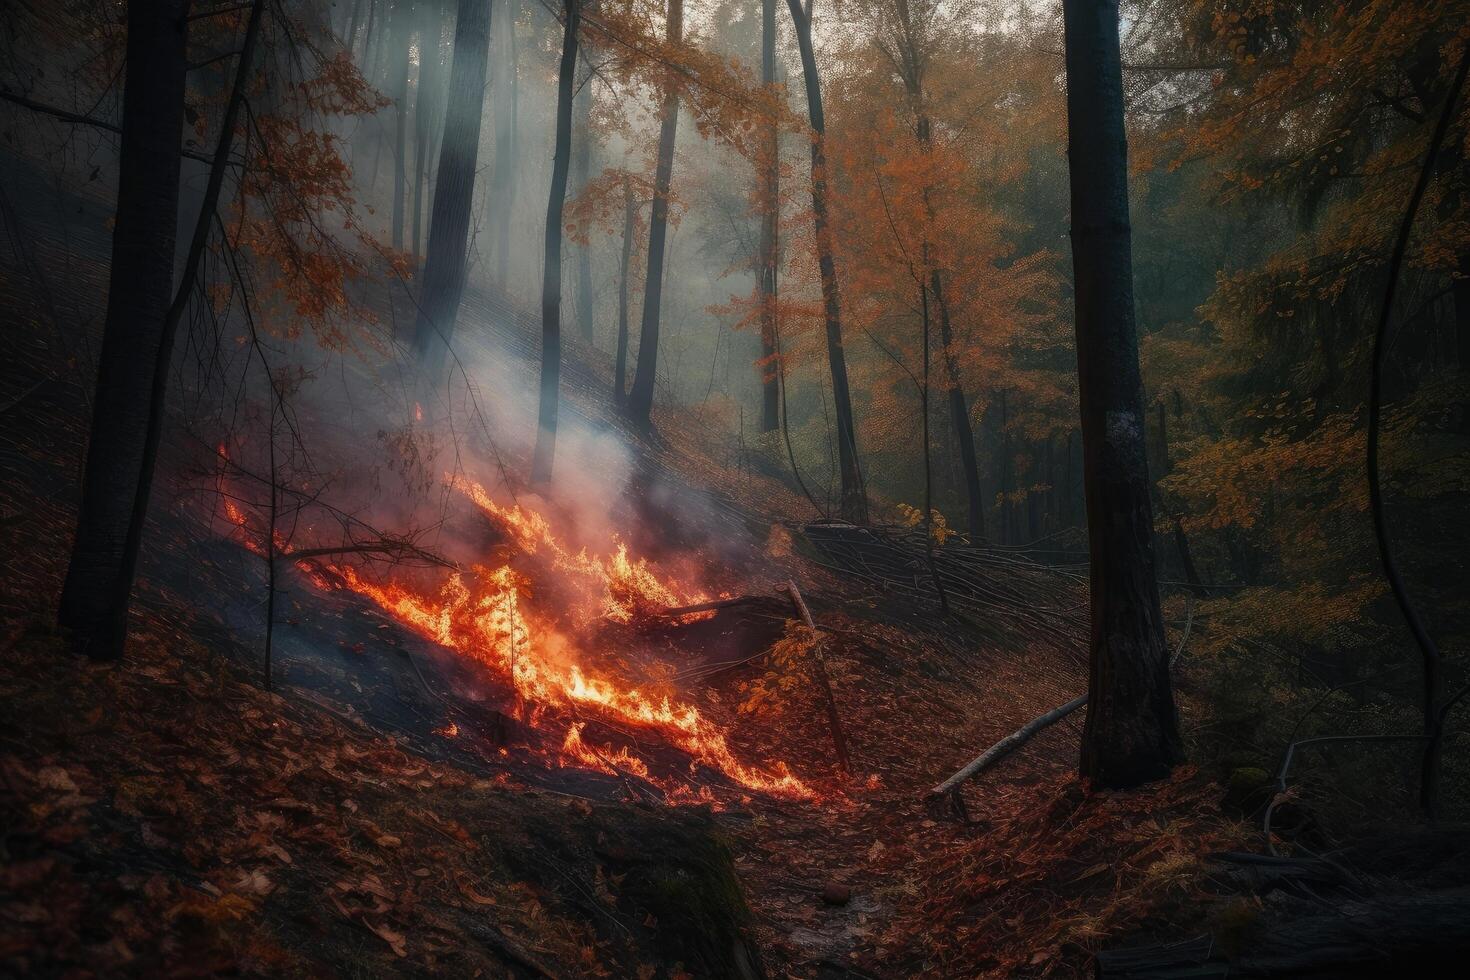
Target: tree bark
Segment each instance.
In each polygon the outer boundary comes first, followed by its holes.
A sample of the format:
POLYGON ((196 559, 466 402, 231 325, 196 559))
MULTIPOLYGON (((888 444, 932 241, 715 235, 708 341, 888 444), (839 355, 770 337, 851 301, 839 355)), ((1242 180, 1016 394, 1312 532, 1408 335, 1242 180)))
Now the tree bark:
MULTIPOLYGON (((583 53, 583 60, 586 66, 578 96, 574 103, 576 110, 576 122, 573 132, 573 186, 577 194, 584 192, 590 182, 592 141, 591 112, 593 104, 592 67, 588 51, 583 53)), ((579 334, 589 346, 593 343, 595 330, 594 319, 591 256, 591 247, 589 242, 575 244, 577 266, 576 273, 576 314, 579 334)))
POLYGON ((787 0, 800 49, 812 136, 811 166, 814 232, 824 304, 826 335, 836 420, 841 499, 840 511, 844 519, 856 523, 866 523, 868 510, 866 492, 860 466, 841 328, 840 295, 829 216, 824 112, 813 48, 809 7, 804 10, 800 0, 787 0))
MULTIPOLYGON (((779 377, 776 363, 776 311, 779 215, 779 129, 775 118, 766 122, 761 178, 762 223, 758 257, 759 300, 761 304, 760 323, 762 403, 761 431, 774 431, 779 425, 779 377)), ((776 0, 762 0, 762 85, 769 87, 775 84, 776 0)))
POLYGON ((1080 752, 1080 774, 1105 787, 1127 787, 1164 777, 1184 757, 1171 685, 1155 571, 1152 513, 1145 447, 1143 400, 1136 335, 1127 190, 1127 166, 1117 0, 1064 0, 1076 336, 1090 552, 1090 629, 1089 710, 1080 752))
MULTIPOLYGON (((651 415, 656 377, 668 209, 678 118, 678 93, 671 80, 666 86, 661 109, 661 125, 655 176, 654 200, 652 204, 639 347, 634 378, 625 409, 628 421, 640 431, 647 432, 651 426, 651 415)), ((670 44, 677 44, 682 36, 683 0, 667 0, 667 38, 670 44)))
POLYGON ((443 374, 465 280, 469 228, 481 124, 490 34, 490 0, 458 0, 447 108, 435 184, 423 282, 414 339, 415 348, 430 382, 437 382, 443 374))
POLYGON ((558 78, 558 97, 555 121, 555 141, 545 229, 542 302, 542 344, 538 425, 531 478, 533 484, 547 484, 552 477, 558 417, 561 346, 561 270, 562 222, 571 152, 572 118, 578 39, 582 0, 566 0, 564 30, 558 78))
POLYGON ((413 186, 412 252, 416 262, 422 257, 424 205, 423 200, 437 119, 440 112, 439 83, 440 76, 443 8, 437 3, 431 3, 421 33, 419 69, 414 113, 415 131, 415 172, 413 186))
MULTIPOLYGON (((983 502, 973 434, 958 365, 953 349, 952 323, 943 285, 944 274, 936 263, 928 269, 929 287, 939 314, 948 405, 958 444, 967 497, 967 529, 973 543, 984 539, 983 502)), ((894 0, 899 32, 896 45, 899 66, 915 121, 916 138, 922 151, 932 151, 932 127, 925 105, 924 74, 927 52, 922 28, 917 29, 907 0, 894 0)), ((923 188, 923 199, 927 217, 932 224, 935 218, 935 210, 930 187, 923 188)), ((931 244, 926 241, 923 246, 926 256, 932 255, 931 244)))
POLYGON ((613 399, 615 408, 622 410, 626 400, 626 369, 629 332, 629 310, 628 306, 633 239, 636 224, 637 206, 631 181, 624 180, 625 210, 619 272, 618 318, 618 331, 616 343, 615 374, 613 399))
POLYGON ((161 0, 155 3, 133 3, 127 7, 127 65, 124 94, 119 183, 113 238, 107 307, 77 528, 59 608, 59 623, 74 630, 79 647, 97 660, 115 659, 121 655, 132 575, 125 571, 127 536, 148 433, 150 396, 164 324, 172 301, 186 73, 187 0, 161 0))
POLYGON ((1455 313, 1455 347, 1458 365, 1462 372, 1470 372, 1470 253, 1461 256, 1458 266, 1458 277, 1452 282, 1452 294, 1455 313))
POLYGON ((940 333, 946 374, 948 406, 959 449, 967 499, 967 527, 972 543, 981 543, 985 537, 984 507, 973 428, 971 423, 968 400, 964 390, 957 358, 953 349, 953 330, 940 270, 936 268, 931 271, 931 287, 939 314, 940 333))
POLYGON ((504 0, 501 6, 501 46, 494 85, 498 93, 494 117, 495 158, 492 188, 494 244, 493 248, 496 261, 496 283, 503 289, 508 289, 510 234, 517 179, 518 95, 518 58, 515 22, 520 0, 504 0))
POLYGON ((409 170, 407 157, 408 87, 411 63, 411 50, 413 38, 412 6, 409 0, 397 0, 393 12, 394 27, 392 41, 397 59, 393 67, 393 99, 395 107, 394 154, 394 181, 391 232, 393 249, 403 251, 406 214, 406 190, 409 170))

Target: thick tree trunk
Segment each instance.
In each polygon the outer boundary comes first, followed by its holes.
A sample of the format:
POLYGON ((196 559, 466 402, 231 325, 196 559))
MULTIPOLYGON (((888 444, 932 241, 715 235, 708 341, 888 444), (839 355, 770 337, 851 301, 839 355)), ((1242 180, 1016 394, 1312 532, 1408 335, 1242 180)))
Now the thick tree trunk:
POLYGON ((573 103, 579 26, 582 0, 566 0, 564 31, 559 69, 553 162, 545 228, 542 303, 542 344, 538 425, 531 477, 533 484, 547 484, 552 477, 558 417, 561 346, 561 270, 562 224, 571 152, 573 103))
POLYGON ((1166 776, 1183 755, 1170 679, 1155 572, 1152 517, 1145 447, 1143 404, 1134 311, 1117 0, 1064 0, 1076 336, 1090 552, 1091 637, 1088 716, 1081 743, 1080 772, 1101 786, 1126 787, 1166 776))
MULTIPOLYGON (((779 129, 776 119, 767 120, 761 174, 761 196, 762 220, 758 259, 759 298, 761 303, 760 324, 762 403, 761 430, 767 433, 779 427, 779 378, 776 358, 776 313, 779 209, 779 129)), ((775 84, 776 0, 762 0, 762 84, 769 87, 775 84)))
MULTIPOLYGON (((584 52, 583 58, 586 68, 574 105, 576 110, 576 122, 573 133, 573 186, 577 194, 584 192, 590 182, 592 141, 591 114, 593 99, 591 52, 584 52)), ((590 243, 576 243, 576 314, 579 334, 589 346, 594 342, 594 320, 591 257, 590 243)))
POLYGON ((810 16, 798 0, 787 0, 799 44, 812 134, 811 163, 814 232, 824 304, 826 335, 836 420, 842 516, 853 523, 865 523, 867 519, 867 497, 860 466, 841 328, 839 287, 829 217, 824 112, 812 41, 810 16))
POLYGON ((443 10, 439 3, 430 3, 423 25, 420 44, 420 58, 414 114, 415 130, 415 169, 413 187, 412 252, 417 264, 422 255, 424 206, 423 198, 427 180, 428 166, 433 154, 433 144, 440 107, 439 81, 441 66, 441 51, 443 10))
MULTIPOLYGON (((661 125, 655 176, 655 195, 652 205, 639 345, 635 374, 626 407, 627 419, 640 431, 647 432, 650 427, 656 377, 668 209, 678 118, 678 90, 670 83, 666 88, 661 109, 661 125)), ((667 17, 667 37, 670 44, 677 44, 682 36, 683 0, 668 0, 667 17)))
POLYGON ((161 0, 155 3, 130 3, 127 12, 127 52, 119 178, 107 307, 77 529, 59 609, 59 622, 75 631, 79 646, 96 659, 114 659, 121 655, 132 574, 124 574, 126 542, 148 432, 150 396, 163 327, 172 301, 186 70, 187 0, 161 0))
POLYGON ((624 407, 626 399, 626 369, 629 334, 629 297, 632 250, 636 224, 637 206, 631 181, 625 181, 625 213, 619 271, 618 320, 615 363, 614 406, 620 410, 624 407))
POLYGON ((429 379, 436 383, 442 376, 465 281, 468 237, 481 123, 490 33, 490 0, 458 0, 447 108, 439 158, 414 344, 429 379))

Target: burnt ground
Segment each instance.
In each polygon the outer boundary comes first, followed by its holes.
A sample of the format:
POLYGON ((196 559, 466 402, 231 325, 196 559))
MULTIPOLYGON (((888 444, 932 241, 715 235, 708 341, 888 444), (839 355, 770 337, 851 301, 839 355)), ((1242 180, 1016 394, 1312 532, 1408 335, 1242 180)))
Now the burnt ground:
MULTIPOLYGON (((0 281, 5 323, 0 358, 0 549, 6 569, 0 607, 0 822, 0 965, 31 975, 214 974, 751 975, 840 976, 1083 975, 1094 951, 1138 929, 1164 936, 1189 933, 1212 874, 1201 858, 1241 834, 1218 810, 1219 789, 1192 773, 1136 794, 1090 794, 1070 774, 1080 717, 1053 728, 966 792, 967 823, 925 805, 922 792, 993 741, 1082 690, 1080 652, 1061 629, 1038 629, 1028 604, 994 596, 954 618, 834 560, 800 530, 794 495, 769 477, 743 469, 739 481, 699 447, 698 433, 667 423, 662 444, 648 452, 646 483, 665 483, 664 500, 701 497, 697 520, 675 511, 639 525, 676 531, 677 548, 716 546, 725 576, 766 601, 697 624, 607 635, 641 667, 673 666, 699 707, 727 724, 742 759, 784 758, 822 797, 805 803, 742 793, 712 772, 686 774, 713 794, 715 806, 661 806, 615 775, 557 767, 535 734, 504 727, 494 684, 357 602, 292 584, 276 637, 274 693, 260 685, 260 562, 190 523, 184 509, 165 501, 154 515, 128 662, 103 668, 76 661, 50 626, 73 515, 86 416, 88 346, 99 328, 107 258, 96 199, 67 200, 67 223, 17 211, 11 182, 0 281), (851 747, 852 774, 837 773, 822 705, 808 676, 753 714, 736 710, 772 669, 760 655, 792 614, 774 586, 796 579, 824 633, 826 663, 851 747)), ((499 298, 478 294, 466 306, 506 357, 530 357, 535 347, 499 298)), ((568 384, 589 393, 570 409, 598 423, 602 373, 574 348, 568 384)), ((1046 603, 1076 609, 1081 599, 1066 577, 1048 578, 1046 603)), ((687 768, 677 754, 640 743, 670 773, 687 768)), ((653 494, 619 504, 635 516, 653 494)), ((1017 568, 1002 585, 1037 574, 1017 568)))

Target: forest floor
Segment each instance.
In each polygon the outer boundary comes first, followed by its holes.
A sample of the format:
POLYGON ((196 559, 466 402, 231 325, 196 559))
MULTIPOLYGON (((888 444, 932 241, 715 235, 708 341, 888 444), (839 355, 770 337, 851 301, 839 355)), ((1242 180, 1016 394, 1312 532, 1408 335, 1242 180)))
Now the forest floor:
MULTIPOLYGON (((1192 934, 1212 882, 1207 853, 1239 845, 1244 831, 1220 810, 1221 788, 1191 770, 1134 793, 1092 793, 1072 774, 1080 715, 1051 729, 965 791, 969 821, 930 811, 923 792, 994 741, 1082 691, 1081 651, 1005 628, 952 622, 787 555, 773 562, 800 583, 828 637, 826 662, 851 745, 852 776, 836 773, 816 691, 808 684, 738 724, 734 747, 779 756, 816 789, 819 799, 795 802, 716 787, 712 806, 656 806, 619 799, 615 779, 590 790, 565 776, 549 784, 512 765, 474 765, 375 721, 351 702, 360 684, 326 695, 285 682, 272 694, 261 686, 250 643, 198 596, 199 582, 246 591, 259 584, 200 566, 156 575, 187 552, 155 547, 136 600, 129 658, 117 666, 92 666, 73 657, 52 624, 73 518, 88 395, 78 368, 89 334, 41 331, 40 322, 98 323, 97 309, 59 309, 34 285, 37 268, 66 272, 65 303, 105 294, 105 235, 85 249, 37 239, 26 261, 0 263, 4 323, 0 488, 0 973, 34 975, 288 975, 747 976, 750 951, 757 951, 769 976, 1085 976, 1092 953, 1123 936, 1192 934)), ((761 666, 723 673, 697 693, 703 710, 730 718, 761 666)), ((684 480, 712 485, 721 467, 683 447, 684 480)))
MULTIPOLYGON (((660 824, 728 845, 751 911, 755 943, 775 975, 885 976, 1082 975, 1092 950, 1144 927, 1186 931, 1209 873, 1203 855, 1236 844, 1237 831, 1219 815, 1219 789, 1186 769, 1169 782, 1132 793, 1089 793, 1067 770, 1072 732, 1024 752, 969 792, 970 824, 928 813, 920 799, 925 788, 1034 709, 1022 677, 924 657, 878 625, 837 619, 880 640, 840 644, 829 657, 853 743, 854 781, 821 780, 824 799, 816 803, 750 798, 713 809, 577 800, 417 755, 396 738, 286 691, 273 695, 189 625, 184 595, 154 595, 141 604, 127 663, 92 667, 72 657, 49 623, 62 524, 41 549, 32 509, 22 538, 7 528, 8 580, 30 582, 29 597, 6 596, 0 676, 0 779, 4 833, 0 897, 0 963, 30 975, 81 974, 321 973, 515 972, 519 975, 677 975, 676 963, 719 963, 720 954, 682 953, 674 909, 657 913, 621 879, 643 859, 598 854, 580 838, 661 833, 660 824)), ((764 740, 812 747, 792 763, 800 772, 825 753, 809 722, 814 704, 786 707, 764 740)), ((682 863, 690 842, 681 838, 665 853, 682 863)))

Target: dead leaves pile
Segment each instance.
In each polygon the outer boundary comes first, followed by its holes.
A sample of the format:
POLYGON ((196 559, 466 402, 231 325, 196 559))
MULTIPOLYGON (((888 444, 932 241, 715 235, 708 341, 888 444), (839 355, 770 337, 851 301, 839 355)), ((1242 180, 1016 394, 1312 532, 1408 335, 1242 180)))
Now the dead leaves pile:
MULTIPOLYGON (((500 807, 485 818, 505 823, 509 808, 530 806, 492 781, 412 756, 387 739, 341 725, 309 704, 264 693, 238 676, 232 666, 162 621, 148 623, 123 667, 90 667, 67 653, 59 637, 11 623, 0 664, 0 821, 0 974, 200 975, 223 971, 268 974, 351 970, 367 974, 444 970, 458 975, 503 974, 505 962, 575 962, 598 958, 599 942, 583 922, 557 919, 536 887, 515 880, 467 827, 479 807, 500 807)), ((522 819, 562 819, 555 802, 542 799, 522 819)))
POLYGON ((1095 950, 1133 929, 1195 913, 1205 873, 1203 855, 1240 845, 1237 828, 1221 818, 1218 808, 1220 789, 1186 766, 1170 780, 1129 792, 1089 792, 1074 775, 1057 775, 1023 787, 989 786, 981 830, 955 829, 948 844, 931 848, 908 873, 922 884, 921 899, 903 907, 879 942, 876 959, 892 971, 938 976, 1081 976, 1095 950))

